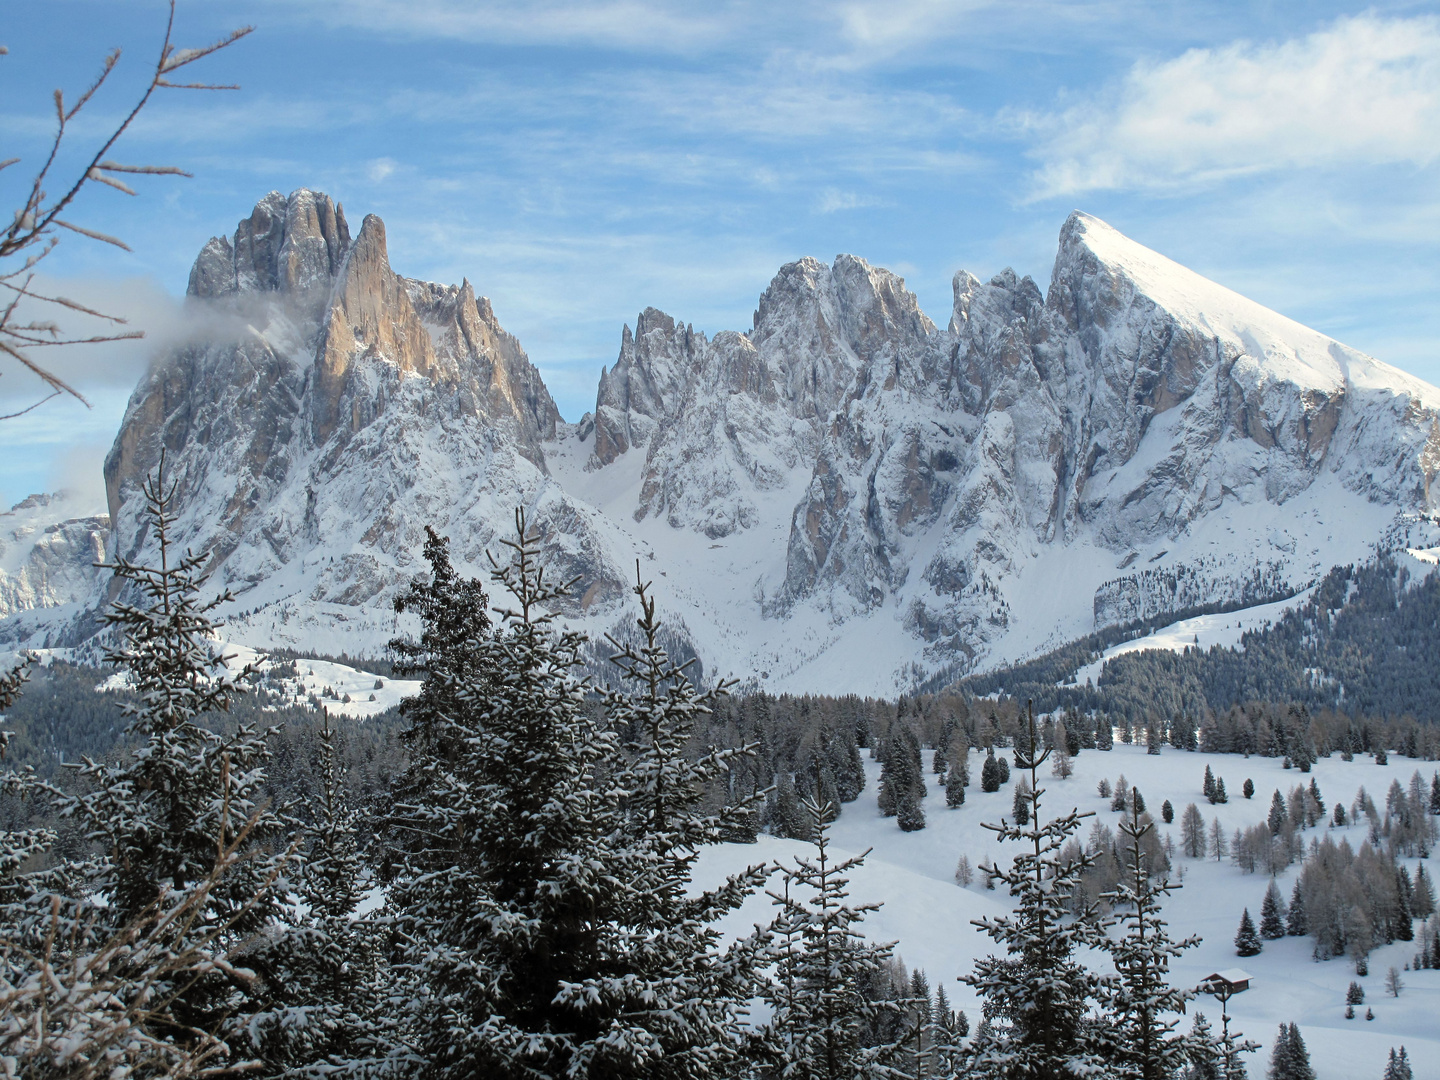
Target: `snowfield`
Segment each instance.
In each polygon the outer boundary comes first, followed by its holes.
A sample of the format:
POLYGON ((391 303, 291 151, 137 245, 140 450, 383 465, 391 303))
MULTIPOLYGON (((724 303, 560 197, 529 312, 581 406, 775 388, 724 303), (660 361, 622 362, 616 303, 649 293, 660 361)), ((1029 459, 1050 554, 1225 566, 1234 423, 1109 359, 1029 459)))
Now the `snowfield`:
MULTIPOLYGON (((1189 860, 1176 852, 1171 876, 1183 885, 1163 906, 1173 938, 1201 934, 1203 943, 1180 958, 1172 969, 1172 984, 1191 987, 1213 972, 1238 966, 1253 975, 1251 989, 1230 1000, 1232 1026, 1263 1045, 1246 1063, 1251 1077, 1263 1077, 1278 1023, 1298 1023, 1319 1080, 1379 1078, 1391 1047, 1407 1046, 1416 1080, 1440 1080, 1440 970, 1403 971, 1418 948, 1414 941, 1378 947, 1370 956, 1368 977, 1358 979, 1349 960, 1313 961, 1310 936, 1267 941, 1260 956, 1237 958, 1232 941, 1245 906, 1257 921, 1268 879, 1262 874, 1245 874, 1229 861, 1189 860), (1365 988, 1366 1002, 1352 1021, 1344 1018, 1345 990, 1353 978, 1365 988), (1398 999, 1386 996, 1383 978, 1391 965, 1401 970, 1404 987, 1398 999), (1363 1020, 1365 1006, 1374 1010, 1374 1021, 1363 1020)), ((836 860, 871 849, 865 864, 852 878, 851 901, 884 904, 863 926, 873 940, 892 941, 909 968, 923 967, 934 986, 943 981, 956 1007, 965 1009, 973 1027, 980 1019, 978 998, 955 978, 970 971, 976 957, 990 954, 992 942, 971 925, 971 920, 1001 913, 1008 905, 1005 893, 986 891, 980 874, 968 889, 954 884, 954 867, 963 853, 973 864, 1014 857, 980 823, 1009 816, 1018 769, 996 794, 978 790, 980 754, 971 752, 973 781, 962 808, 947 809, 942 786, 927 774, 926 829, 906 834, 875 808, 879 764, 866 759, 868 787, 831 828, 836 860)), ((1044 773, 1042 807, 1060 813, 1076 805, 1113 829, 1120 817, 1096 791, 1099 780, 1125 778, 1140 789, 1162 835, 1168 832, 1179 846, 1179 818, 1187 803, 1196 802, 1208 823, 1217 816, 1228 834, 1264 820, 1273 793, 1316 779, 1328 810, 1340 799, 1348 806, 1362 784, 1381 807, 1392 779, 1405 786, 1417 768, 1428 784, 1437 764, 1392 755, 1386 767, 1368 758, 1320 760, 1309 775, 1283 768, 1281 759, 1187 752, 1167 747, 1159 757, 1117 742, 1112 752, 1084 751, 1074 759, 1075 773, 1063 781, 1044 773), (1225 805, 1211 806, 1200 792, 1207 763, 1233 794, 1225 805), (1159 805, 1168 798, 1177 816, 1170 827, 1159 821, 1159 805), (1247 802, 1239 792, 1246 777, 1255 781, 1255 796, 1247 802)), ((751 864, 782 861, 815 850, 803 842, 764 836, 754 845, 725 845, 703 853, 696 882, 712 883, 751 864)), ((770 918, 768 897, 753 897, 726 925, 735 934, 770 918)), ((1204 997, 1189 1005, 1202 1011, 1219 1030, 1219 1003, 1204 997)), ((1364 824, 1336 831, 1358 848, 1368 829, 1364 824)), ((1287 901, 1301 863, 1277 879, 1287 901)), ((1097 970, 1114 971, 1106 958, 1098 957, 1097 970)), ((1320 836, 1327 828, 1319 825, 1304 839, 1320 836)), ((1412 876, 1419 861, 1406 860, 1412 876)))

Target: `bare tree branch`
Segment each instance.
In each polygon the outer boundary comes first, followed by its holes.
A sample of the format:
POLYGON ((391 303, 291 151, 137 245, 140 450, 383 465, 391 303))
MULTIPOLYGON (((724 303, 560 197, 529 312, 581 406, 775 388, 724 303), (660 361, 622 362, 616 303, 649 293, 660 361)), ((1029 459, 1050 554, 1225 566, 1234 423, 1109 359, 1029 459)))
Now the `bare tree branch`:
MULTIPOLYGON (((88 184, 99 183, 134 196, 136 191, 110 173, 191 176, 176 166, 125 165, 109 159, 108 155, 158 89, 239 89, 234 85, 171 82, 165 75, 226 48, 253 31, 251 26, 240 27, 207 46, 177 50, 172 41, 176 5, 171 1, 162 43, 149 83, 131 109, 91 155, 88 163, 57 199, 48 197, 46 186, 71 122, 92 100, 118 65, 122 51, 113 48, 106 56, 96 77, 68 109, 61 89, 53 91, 57 127, 44 160, 33 177, 23 205, 15 209, 10 223, 0 230, 0 283, 16 294, 0 315, 0 350, 59 393, 68 394, 89 407, 89 402, 67 383, 24 355, 24 349, 41 345, 96 344, 143 336, 137 332, 114 335, 60 339, 58 327, 33 321, 21 326, 13 321, 21 297, 41 303, 49 303, 122 325, 125 321, 63 298, 30 292, 28 278, 23 286, 13 285, 14 279, 31 271, 54 247, 59 228, 130 251, 123 240, 60 217, 88 184), (22 266, 5 265, 10 259, 23 259, 22 266), (28 251, 36 245, 44 245, 40 251, 28 251)), ((0 161, 0 170, 16 164, 22 159, 14 157, 0 161)), ((0 45, 0 57, 9 53, 0 45)))

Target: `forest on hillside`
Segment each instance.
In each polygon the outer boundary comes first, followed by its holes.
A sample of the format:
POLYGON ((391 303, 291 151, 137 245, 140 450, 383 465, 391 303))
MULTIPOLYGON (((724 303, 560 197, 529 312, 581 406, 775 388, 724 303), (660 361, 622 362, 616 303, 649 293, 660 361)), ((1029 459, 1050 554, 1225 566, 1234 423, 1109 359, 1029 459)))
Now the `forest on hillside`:
POLYGON ((1255 702, 1285 703, 1367 717, 1412 717, 1432 723, 1440 716, 1440 575, 1430 574, 1417 582, 1393 555, 1382 555, 1367 564, 1334 567, 1305 602, 1265 628, 1245 633, 1239 647, 1190 648, 1180 652, 1149 650, 1121 654, 1107 662, 1096 685, 1074 685, 1074 673, 1120 641, 1147 634, 1154 626, 1146 624, 1090 635, 1032 661, 961 680, 953 689, 960 694, 1032 700, 1039 711, 1063 708, 1102 712, 1142 725, 1153 716, 1187 715, 1198 718, 1255 702))

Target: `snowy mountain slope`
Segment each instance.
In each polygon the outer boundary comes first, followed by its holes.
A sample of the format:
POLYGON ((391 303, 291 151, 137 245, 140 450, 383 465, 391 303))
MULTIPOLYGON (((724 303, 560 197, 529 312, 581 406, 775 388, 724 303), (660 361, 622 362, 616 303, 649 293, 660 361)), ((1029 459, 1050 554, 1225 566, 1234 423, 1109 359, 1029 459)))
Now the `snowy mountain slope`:
MULTIPOLYGON (((1246 1063, 1253 1077, 1263 1074, 1279 1022, 1299 1024, 1319 1080, 1380 1076, 1390 1046, 1407 1045, 1417 1079, 1440 1080, 1440 1031, 1433 1021, 1440 1007, 1440 970, 1403 971, 1405 987, 1398 999, 1385 996, 1382 979, 1391 964, 1402 969, 1417 951, 1413 941, 1380 946, 1369 958, 1369 976, 1360 978, 1376 1020, 1344 1020, 1345 990, 1356 972, 1345 958, 1318 963, 1311 958, 1313 939, 1294 937, 1265 942, 1261 955, 1241 960, 1232 943, 1244 906, 1257 919, 1269 878, 1244 873, 1229 860, 1189 859, 1177 853, 1172 876, 1184 886, 1166 901, 1162 912, 1175 939, 1197 932, 1204 941, 1172 964, 1171 983, 1193 987, 1212 972, 1239 965, 1254 976, 1252 989, 1231 999, 1232 1025, 1263 1045, 1246 1063)), ((873 941, 893 941, 908 967, 925 969, 932 987, 943 982, 955 1006, 966 1011, 973 1029, 981 1017, 972 990, 954 981, 993 946, 969 921, 997 914, 1009 903, 1004 892, 985 890, 981 874, 968 889, 954 884, 955 865, 963 853, 973 865, 1015 855, 980 825, 1009 815, 1016 775, 996 793, 985 794, 973 783, 962 808, 947 809, 942 786, 932 782, 925 803, 927 828, 906 834, 876 809, 878 765, 866 758, 868 787, 831 827, 835 857, 870 851, 865 866, 852 875, 851 902, 884 904, 862 927, 873 941)), ((1274 789, 1284 793, 1311 778, 1283 768, 1281 759, 1184 752, 1167 748, 1158 757, 1118 742, 1111 752, 1085 751, 1074 758, 1075 773, 1063 781, 1044 772, 1045 806, 1058 813, 1077 805, 1113 831, 1120 816, 1097 793, 1098 780, 1124 777, 1142 792, 1152 812, 1167 798, 1175 806, 1176 823, 1158 828, 1180 843, 1179 818, 1188 802, 1198 803, 1207 825, 1218 818, 1226 834, 1264 821, 1274 789), (1226 805, 1209 805, 1200 789, 1207 764, 1235 793, 1226 805), (1257 794, 1249 801, 1238 794, 1244 778, 1253 778, 1257 794)), ((1406 786, 1417 767, 1428 786, 1435 764, 1393 756, 1384 767, 1361 755, 1346 763, 1337 756, 1316 762, 1311 772, 1328 804, 1350 803, 1361 785, 1378 801, 1394 779, 1406 786)), ((711 884, 751 864, 786 861, 815 849, 803 842, 762 836, 756 845, 726 845, 704 852, 697 869, 697 885, 711 884)), ((762 895, 731 917, 726 927, 737 934, 770 919, 774 909, 762 895)), ((1368 829, 1361 826, 1316 829, 1359 848, 1368 829)), ((1198 1007, 1218 1028, 1219 1006, 1211 998, 1190 1004, 1191 1017, 1198 1007)), ((1290 897, 1299 863, 1278 878, 1283 897, 1290 897)), ((1096 957, 1097 971, 1114 972, 1107 959, 1096 957)), ((1405 860, 1412 876, 1419 862, 1405 860)))
POLYGON ((65 625, 96 592, 101 573, 93 564, 102 561, 111 519, 98 508, 65 492, 50 495, 34 495, 0 515, 0 641, 26 640, 42 646, 49 636, 62 633, 65 625))
MULTIPOLYGON (((1334 563, 1360 557, 1396 530, 1427 530, 1436 505, 1430 487, 1440 461, 1439 391, 1260 307, 1143 248, 1096 219, 1077 213, 1066 222, 1048 295, 1007 271, 986 283, 958 273, 950 326, 937 332, 898 279, 846 256, 827 272, 813 259, 784 268, 762 303, 750 341, 786 340, 788 372, 809 368, 826 397, 852 357, 854 377, 828 416, 715 376, 723 352, 687 330, 692 381, 668 394, 669 410, 646 414, 648 449, 623 451, 597 434, 591 470, 621 470, 625 457, 646 453, 639 489, 607 495, 611 516, 645 518, 655 491, 703 489, 704 514, 670 514, 669 558, 683 560, 687 583, 711 579, 711 540, 754 553, 725 567, 726 589, 692 602, 710 623, 732 622, 712 646, 717 669, 756 673, 778 686, 885 690, 1022 656, 1094 628, 1205 604, 1265 602, 1303 587, 1334 563), (758 430, 789 474, 784 486, 746 439, 758 430), (733 611, 737 573, 749 574, 751 611, 733 611), (800 499, 790 502, 797 477, 791 457, 813 458, 800 499), (783 505, 787 538, 783 558, 771 537, 783 505), (729 411, 743 409, 749 422, 726 426, 729 411), (738 636, 749 653, 724 652, 738 636)), ((652 361, 636 340, 617 366, 677 386, 678 351, 652 361)), ((625 422, 603 384, 596 414, 617 429, 625 422)), ((644 325, 674 321, 647 309, 644 325)))
POLYGON ((447 287, 401 278, 389 266, 383 222, 370 215, 352 242, 342 210, 322 195, 301 189, 287 199, 272 192, 228 240, 213 239, 200 254, 191 278, 191 303, 208 309, 213 332, 160 358, 135 393, 105 469, 118 549, 132 556, 149 551, 138 485, 167 448, 166 474, 178 484, 179 543, 209 553, 213 580, 237 594, 229 619, 236 640, 331 651, 377 649, 396 631, 390 600, 417 570, 426 523, 452 537, 456 563, 482 573, 485 549, 514 528, 513 509, 523 506, 547 537, 547 552, 561 573, 581 576, 581 607, 622 589, 615 530, 598 512, 563 492, 548 475, 540 444, 554 438, 559 412, 517 341, 501 329, 487 300, 476 298, 469 282, 447 287))
MULTIPOLYGON (((390 601, 417 566, 427 521, 452 537, 458 562, 477 574, 517 504, 528 508, 562 574, 578 578, 570 618, 597 635, 623 621, 637 557, 667 616, 693 643, 707 670, 773 688, 891 693, 1026 656, 1102 626, 1205 605, 1265 603, 1303 588, 1334 564, 1365 558, 1376 544, 1435 547, 1440 392, 1242 298, 1076 212, 1065 224, 1048 293, 1007 271, 986 282, 957 273, 949 324, 937 329, 898 276, 851 256, 785 265, 761 297, 750 330, 707 335, 650 307, 623 333, 617 363, 601 372, 594 414, 566 426, 525 354, 467 282, 449 287, 402 278, 389 267, 383 223, 371 215, 352 240, 343 211, 320 193, 269 194, 229 239, 212 239, 197 258, 189 290, 209 329, 157 361, 136 392, 105 468, 116 546, 128 555, 146 550, 136 486, 164 447, 180 492, 181 542, 210 552, 215 579, 238 594, 229 616, 237 640, 351 654, 380 649, 396 628, 390 601)), ((72 639, 94 625, 67 615, 72 639)))

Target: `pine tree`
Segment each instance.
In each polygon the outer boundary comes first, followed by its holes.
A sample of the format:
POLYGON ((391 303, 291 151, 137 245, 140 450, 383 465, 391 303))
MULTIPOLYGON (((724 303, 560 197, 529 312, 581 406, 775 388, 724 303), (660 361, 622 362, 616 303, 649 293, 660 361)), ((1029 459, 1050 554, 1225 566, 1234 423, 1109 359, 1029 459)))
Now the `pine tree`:
POLYGON ((1288 815, 1283 798, 1277 788, 1273 795, 1272 801, 1267 820, 1272 835, 1278 835, 1286 826, 1288 822, 1288 815))
POLYGON ((1214 803, 1215 779, 1209 763, 1205 768, 1204 778, 1202 788, 1202 792, 1207 799, 1213 804, 1214 803))
POLYGON ((1248 778, 1243 782, 1242 789, 1243 797, 1248 800, 1252 798, 1255 790, 1254 781, 1248 778))
POLYGON ((1023 774, 1014 787, 1012 802, 1012 814, 1017 825, 1023 826, 1029 823, 1030 804, 1029 799, 1029 786, 1023 774))
POLYGON ((1161 816, 1164 823, 1169 824, 1173 823, 1174 817, 1174 811, 1172 803, 1168 799, 1163 801, 1161 809, 1161 816))
POLYGON ((1401 1045, 1398 1055, 1393 1047, 1389 1050, 1389 1059, 1383 1075, 1383 1080, 1413 1080, 1413 1074, 1405 1047, 1401 1045))
POLYGON ((1423 863, 1417 866, 1416 874, 1413 885, 1412 912, 1415 917, 1423 920, 1429 918, 1436 912, 1436 895, 1428 873, 1423 863))
POLYGON ((1216 777, 1214 791, 1212 802, 1218 804, 1226 804, 1228 801, 1224 779, 1216 777))
POLYGON ((1358 982, 1352 980, 1349 985, 1346 995, 1346 1001, 1348 1005, 1364 1004, 1364 991, 1358 982))
MULTIPOLYGON (((1087 910, 1081 919, 1074 919, 1070 901, 1083 872, 1094 860, 1083 852, 1076 860, 1060 857, 1084 817, 1076 810, 1048 821, 1042 817, 1038 771, 1049 751, 1017 752, 1017 764, 1030 772, 1030 825, 984 825, 1002 840, 1026 845, 1007 871, 991 865, 980 868, 1008 885, 1017 902, 1013 915, 977 920, 973 923, 1005 947, 1006 956, 978 959, 972 973, 962 978, 985 999, 985 1023, 967 1048, 966 1064, 979 1077, 1061 1077, 1103 1070, 1105 1049, 1090 1014, 1103 989, 1103 981, 1075 957, 1077 951, 1099 946, 1105 934, 1087 910)), ((1038 746, 1033 711, 1027 709, 1026 720, 1030 746, 1038 746)))
POLYGON ((1316 1080, 1314 1071, 1310 1063, 1308 1052, 1298 1027, 1293 1023, 1288 1024, 1281 1023, 1279 1027, 1277 1038, 1272 1050, 1270 1065, 1267 1074, 1268 1080, 1316 1080))
POLYGON ((1235 944, 1237 955, 1244 957, 1258 955, 1262 950, 1262 944, 1247 907, 1243 913, 1241 922, 1235 938, 1235 944))
POLYGON ((965 798, 965 779, 961 766, 961 759, 951 765, 945 783, 947 807, 956 808, 964 804, 965 798))
POLYGON ((981 787, 983 792, 990 793, 998 791, 1001 784, 999 763, 996 758, 993 746, 987 751, 987 756, 981 770, 981 787))
POLYGON ((1118 938, 1106 936, 1100 946, 1109 953, 1120 978, 1106 996, 1107 1009, 1103 1026, 1113 1043, 1108 1057, 1121 1076, 1150 1080, 1168 1080, 1186 1063, 1190 1048, 1186 1038, 1173 1033, 1195 991, 1173 989, 1168 982, 1169 961, 1201 943, 1197 936, 1173 942, 1159 910, 1162 900, 1179 886, 1153 881, 1143 840, 1154 831, 1154 823, 1133 803, 1130 816, 1117 825, 1124 842, 1122 876, 1115 889, 1103 897, 1116 909, 1123 932, 1118 938))
POLYGON ((1197 1011, 1191 1028, 1186 1038, 1187 1057, 1190 1067, 1184 1074, 1185 1080, 1222 1080, 1222 1054, 1212 1029, 1204 1014, 1197 1011))
POLYGON ((779 910, 770 927, 774 976, 763 993, 773 1013, 755 1041, 765 1076, 798 1080, 889 1080, 895 1076, 892 1065, 903 1049, 901 1040, 865 1046, 864 1033, 900 1015, 905 1000, 871 1001, 862 990, 868 980, 882 971, 891 958, 892 946, 867 943, 858 928, 867 914, 879 909, 879 904, 848 904, 847 875, 861 864, 868 853, 837 863, 830 862, 827 830, 836 808, 807 797, 802 803, 811 818, 816 854, 813 859, 796 857, 794 868, 781 867, 782 889, 768 893, 779 910), (798 895, 807 890, 812 894, 808 900, 798 895))
POLYGON ((1301 879, 1297 877, 1292 893, 1288 914, 1286 931, 1288 936, 1306 936, 1309 932, 1308 920, 1304 900, 1304 896, 1301 879))
POLYGON ((898 795, 897 806, 897 823, 902 831, 911 832, 924 829, 926 824, 924 808, 917 791, 914 787, 908 787, 898 795))
POLYGON ((343 1070, 384 1059, 393 1045, 393 1023, 376 1008, 382 991, 378 949, 373 926, 353 917, 366 885, 355 832, 358 815, 346 802, 339 756, 339 735, 326 712, 321 734, 319 769, 320 788, 315 827, 310 831, 297 893, 306 906, 275 948, 284 956, 283 978, 277 980, 273 1007, 250 1022, 272 1074, 286 1075, 303 1070, 343 1070))
POLYGON ((1260 936, 1267 940, 1277 940, 1285 936, 1285 913, 1284 902, 1273 876, 1270 881, 1262 903, 1262 913, 1260 925, 1260 936))
MULTIPOLYGON (((610 873, 620 882, 622 932, 609 963, 582 986, 563 986, 556 1003, 603 1015, 604 1028, 570 1063, 571 1073, 682 1078, 722 1074, 735 1064, 743 1005, 754 993, 755 942, 744 940, 722 950, 717 921, 740 906, 765 881, 766 871, 756 866, 715 888, 692 896, 689 888, 696 859, 703 848, 723 842, 752 811, 752 799, 709 813, 705 805, 710 789, 720 787, 737 761, 754 755, 755 746, 688 753, 698 721, 710 714, 723 685, 699 693, 687 675, 688 662, 676 665, 661 643, 661 625, 637 561, 638 643, 624 645, 612 638, 613 660, 629 689, 607 694, 610 725, 626 737, 626 761, 610 782, 621 790, 622 837, 610 873)), ((832 781, 828 806, 839 807, 832 781)), ((817 826, 808 820, 806 835, 817 826)))
POLYGON ((1146 813, 1146 805, 1143 797, 1138 788, 1131 788, 1131 808, 1135 811, 1142 814, 1146 813))
POLYGON ((247 1047, 247 1020, 264 1010, 287 973, 264 932, 282 923, 292 900, 284 873, 294 866, 295 845, 284 842, 290 824, 259 797, 269 752, 264 735, 248 724, 222 737, 201 723, 206 716, 225 712, 252 672, 248 667, 233 675, 217 641, 216 608, 234 599, 227 591, 202 602, 204 553, 173 557, 175 482, 165 482, 163 454, 159 468, 142 485, 148 523, 158 549, 159 565, 150 567, 119 556, 108 566, 122 585, 121 596, 103 616, 120 640, 104 657, 124 672, 136 700, 123 706, 135 751, 114 762, 83 761, 77 770, 87 791, 75 797, 48 786, 63 816, 75 819, 101 855, 79 871, 78 889, 109 899, 100 919, 101 937, 147 921, 167 897, 194 897, 184 939, 174 945, 182 953, 201 940, 225 945, 253 938, 245 963, 258 977, 243 982, 219 969, 151 990, 159 999, 174 995, 169 1010, 178 1026, 175 1038, 183 1043, 195 1032, 231 1032, 235 1053, 247 1047), (245 842, 234 863, 217 875, 217 855, 243 834, 245 842))
MULTIPOLYGON (((547 609, 566 594, 563 586, 548 581, 538 561, 538 540, 517 511, 516 538, 503 541, 512 556, 508 565, 495 564, 492 579, 511 594, 498 634, 470 608, 468 628, 449 618, 426 618, 426 681, 436 685, 411 708, 411 761, 384 822, 392 838, 385 866, 394 931, 404 945, 394 1003, 409 1010, 408 1047, 412 1066, 430 1077, 564 1076, 611 1028, 599 1006, 604 995, 578 1001, 589 980, 609 971, 622 950, 627 899, 616 885, 610 838, 623 831, 616 789, 601 784, 602 763, 615 760, 619 747, 583 707, 583 688, 572 676, 581 642, 578 636, 553 630, 547 609)), ((480 588, 450 572, 443 542, 427 545, 435 597, 451 590, 474 600, 480 588)))

